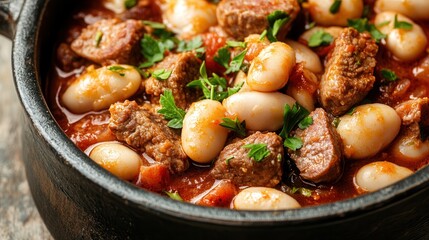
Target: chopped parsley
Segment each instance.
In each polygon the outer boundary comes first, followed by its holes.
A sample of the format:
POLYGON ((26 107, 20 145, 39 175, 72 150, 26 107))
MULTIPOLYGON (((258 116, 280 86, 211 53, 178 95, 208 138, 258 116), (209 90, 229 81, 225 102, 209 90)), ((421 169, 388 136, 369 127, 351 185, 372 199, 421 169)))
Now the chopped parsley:
MULTIPOLYGON (((234 73, 232 72, 237 72, 242 69, 245 56, 247 52, 247 50, 242 51, 231 60, 231 54, 229 50, 230 44, 229 46, 227 42, 227 45, 219 49, 217 53, 213 58, 214 61, 225 68, 226 68, 225 74, 234 73)), ((237 42, 230 41, 229 43, 235 46, 237 42)))
POLYGON ((153 71, 152 75, 155 79, 160 80, 167 80, 170 76, 172 72, 172 70, 160 69, 156 69, 158 70, 153 71))
POLYGON ((312 34, 309 40, 308 45, 310 47, 318 47, 322 45, 327 45, 331 44, 333 40, 333 36, 330 34, 322 30, 317 30, 316 32, 312 34))
POLYGON ((124 67, 120 66, 111 66, 107 68, 109 70, 113 72, 117 73, 121 76, 125 76, 124 70, 125 71, 126 69, 124 67))
POLYGON ((306 116, 305 118, 301 120, 298 124, 298 127, 301 129, 305 129, 309 127, 309 126, 313 124, 313 118, 310 116, 306 116))
POLYGON ((218 50, 217 55, 214 56, 213 59, 216 62, 220 65, 224 67, 224 68, 228 68, 229 67, 229 63, 231 59, 230 53, 228 49, 228 47, 223 47, 218 50))
POLYGON ((186 113, 184 110, 176 106, 174 98, 170 89, 166 89, 162 95, 161 93, 160 102, 162 108, 156 112, 163 114, 165 119, 169 121, 167 125, 171 128, 178 129, 182 128, 183 124, 183 119, 186 113))
POLYGON ((264 143, 261 143, 257 144, 251 144, 243 145, 242 147, 250 150, 248 153, 248 157, 252 159, 257 162, 259 162, 266 158, 271 152, 268 150, 267 146, 268 145, 264 143))
POLYGON ((312 120, 311 118, 311 124, 309 123, 310 121, 307 117, 310 113, 308 111, 297 103, 295 103, 292 108, 287 104, 285 104, 283 117, 284 119, 283 127, 279 135, 284 139, 284 146, 294 151, 302 147, 303 144, 301 139, 294 137, 289 136, 292 130, 302 121, 301 126, 303 127, 307 127, 312 124, 312 120))
POLYGON ((222 118, 223 122, 220 123, 220 127, 221 126, 228 129, 233 131, 238 134, 238 135, 243 137, 246 136, 246 126, 245 121, 240 122, 237 117, 233 120, 229 118, 222 118))
POLYGON ((186 85, 188 87, 194 87, 202 89, 204 96, 204 98, 209 99, 220 101, 234 94, 240 90, 243 84, 243 83, 235 86, 232 88, 228 87, 226 79, 217 75, 213 73, 213 76, 209 78, 206 71, 205 62, 203 62, 200 68, 200 78, 191 82, 186 85))
POLYGON ((302 188, 293 187, 291 190, 291 192, 292 194, 299 193, 304 196, 309 197, 311 196, 313 191, 309 189, 301 187, 302 188))
POLYGON ((277 41, 277 35, 280 30, 284 25, 290 21, 290 16, 286 12, 278 10, 276 10, 268 15, 267 17, 269 25, 267 31, 261 34, 262 35, 266 35, 270 42, 273 42, 277 41))
POLYGON ((336 117, 336 118, 333 119, 332 124, 336 129, 341 121, 341 119, 336 117))
POLYGON ((226 159, 225 160, 225 164, 228 165, 229 165, 230 161, 230 160, 234 159, 234 156, 231 156, 226 159))
POLYGON ((226 44, 227 44, 228 47, 235 47, 246 48, 246 44, 245 42, 235 41, 228 40, 226 44))
POLYGON ((225 73, 226 74, 232 73, 234 72, 238 72, 242 67, 245 55, 246 55, 247 50, 245 50, 243 51, 233 58, 231 62, 230 62, 228 67, 225 73))
POLYGON ((164 191, 165 194, 169 197, 174 200, 181 201, 183 201, 182 197, 180 196, 178 192, 176 192, 164 191))
POLYGON ((146 20, 142 21, 143 24, 150 27, 154 29, 166 29, 166 26, 164 24, 157 22, 149 21, 146 20))
POLYGON ((331 14, 335 14, 338 13, 339 10, 342 2, 342 0, 335 0, 331 6, 330 6, 329 10, 331 14))
POLYGON ((137 4, 137 0, 125 0, 124 3, 124 4, 127 10, 128 9, 129 9, 133 7, 137 4))
POLYGON ((205 52, 205 48, 203 46, 202 48, 203 42, 201 36, 198 36, 188 41, 185 41, 183 40, 178 43, 177 51, 179 52, 194 51, 200 54, 202 54, 205 52))
POLYGON ((398 21, 398 16, 396 13, 394 20, 394 28, 408 30, 412 30, 413 26, 411 23, 404 21, 398 21))
POLYGON ((102 39, 103 35, 103 32, 99 30, 96 32, 95 39, 94 38, 95 42, 95 47, 96 47, 98 48, 102 39))
POLYGON ((349 115, 353 115, 355 113, 356 107, 353 107, 345 114, 349 115))
POLYGON ((164 59, 164 53, 166 49, 165 45, 160 41, 158 41, 150 36, 149 34, 145 34, 140 43, 141 47, 141 52, 144 57, 145 57, 146 61, 139 66, 141 68, 146 68, 151 66, 160 61, 164 59))
POLYGON ((394 71, 385 68, 380 71, 380 72, 383 78, 389 81, 396 81, 398 78, 394 71))
POLYGON ((369 24, 367 18, 361 18, 359 19, 348 19, 348 26, 354 28, 361 33, 365 31, 368 31, 371 35, 373 39, 377 42, 378 42, 383 39, 386 38, 386 35, 379 31, 375 25, 373 24, 369 24))

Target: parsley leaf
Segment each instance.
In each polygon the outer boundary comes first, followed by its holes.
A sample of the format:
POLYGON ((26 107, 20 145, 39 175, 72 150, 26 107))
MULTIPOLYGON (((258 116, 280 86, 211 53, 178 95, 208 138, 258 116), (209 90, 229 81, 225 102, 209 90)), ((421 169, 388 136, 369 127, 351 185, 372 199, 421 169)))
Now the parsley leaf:
POLYGON ((119 74, 121 76, 125 76, 125 75, 124 71, 127 70, 123 67, 121 66, 111 66, 107 68, 109 70, 113 72, 115 72, 119 74))
POLYGON ((271 152, 268 150, 267 145, 268 144, 262 143, 259 144, 251 144, 243 145, 242 147, 250 150, 248 153, 248 157, 252 159, 257 162, 259 162, 266 158, 271 152))
POLYGON ((336 129, 341 121, 341 119, 336 117, 336 118, 333 119, 332 124, 336 129))
POLYGON ((143 24, 150 27, 154 29, 166 29, 166 26, 164 24, 157 22, 149 21, 146 20, 142 21, 143 24))
POLYGON ((233 58, 229 65, 229 66, 226 71, 225 74, 234 73, 232 72, 237 72, 241 69, 244 59, 245 56, 247 52, 247 50, 245 50, 243 51, 233 58))
POLYGON ((291 189, 291 193, 294 194, 298 192, 299 193, 304 196, 309 197, 312 195, 312 190, 305 188, 301 187, 301 188, 294 187, 291 189))
POLYGON ((379 31, 375 25, 373 24, 369 24, 367 18, 362 18, 358 19, 348 19, 348 26, 351 27, 355 28, 357 30, 361 33, 365 31, 367 31, 371 34, 372 38, 378 42, 382 39, 386 38, 386 35, 379 31))
POLYGON ((140 43, 141 47, 141 51, 142 55, 146 58, 146 62, 143 63, 138 67, 143 68, 149 67, 160 61, 164 58, 165 47, 162 43, 162 42, 156 40, 149 35, 150 34, 145 34, 143 38, 140 43))
POLYGON ((225 160, 225 164, 228 165, 229 165, 230 160, 234 159, 234 156, 231 156, 226 159, 225 160))
POLYGON ((124 3, 124 4, 127 10, 128 9, 129 9, 133 7, 137 4, 137 0, 125 0, 124 3))
POLYGON ((333 39, 332 35, 322 30, 319 30, 312 34, 309 40, 308 45, 310 47, 318 47, 322 45, 328 45, 332 43, 333 39))
POLYGON ((198 36, 188 41, 185 41, 183 40, 178 43, 177 51, 180 52, 193 51, 194 49, 197 53, 201 54, 205 52, 204 46, 203 48, 202 46, 203 44, 201 36, 198 36))
MULTIPOLYGON (((289 135, 294 127, 309 115, 308 111, 297 103, 295 103, 292 108, 287 104, 285 104, 283 117, 284 119, 283 127, 279 135, 284 139, 284 146, 294 151, 295 151, 303 146, 302 140, 296 137, 290 137, 289 135)), ((303 127, 307 126, 311 120, 306 119, 301 125, 303 127)), ((311 121, 312 123, 312 118, 311 121)))
POLYGON ((389 69, 382 69, 380 72, 383 78, 389 81, 394 81, 398 79, 397 75, 394 73, 396 72, 394 72, 389 69))
POLYGON ((94 38, 95 42, 95 47, 96 47, 98 48, 102 39, 103 35, 103 32, 99 30, 96 32, 95 40, 94 38))
POLYGON ((231 59, 230 53, 228 49, 228 47, 223 47, 218 50, 217 55, 216 54, 213 58, 213 60, 225 68, 227 68, 229 67, 229 63, 231 59))
POLYGON ((284 146, 294 151, 301 148, 303 144, 302 140, 300 138, 294 137, 286 137, 284 141, 284 146))
POLYGON ((226 43, 228 47, 235 47, 246 48, 246 44, 247 45, 245 42, 235 41, 228 40, 226 43))
POLYGON ((267 17, 267 18, 269 25, 267 30, 266 35, 270 42, 274 42, 277 41, 277 37, 276 37, 282 26, 283 26, 288 22, 290 21, 290 16, 286 12, 278 10, 271 12, 267 17))
POLYGON ((413 26, 411 23, 404 21, 398 21, 397 17, 399 16, 396 13, 394 20, 394 28, 402 29, 407 30, 412 30, 413 26))
POLYGON ((184 110, 176 106, 174 98, 170 89, 166 89, 162 95, 161 93, 160 102, 162 108, 159 110, 157 112, 163 115, 166 120, 170 120, 167 125, 172 128, 178 129, 183 127, 183 119, 186 113, 184 110))
POLYGON ((335 0, 331 6, 330 6, 329 10, 331 14, 335 14, 339 11, 342 1, 343 0, 335 0))
POLYGON ((156 69, 158 70, 155 70, 152 74, 153 77, 158 80, 167 80, 170 76, 172 72, 172 70, 160 69, 156 69))
POLYGON ((298 125, 299 128, 301 129, 305 129, 309 127, 309 126, 313 124, 313 118, 311 116, 307 116, 301 120, 298 125))
POLYGON ((240 123, 237 117, 233 120, 229 118, 222 118, 223 122, 220 123, 220 127, 221 126, 233 131, 238 134, 238 135, 243 137, 246 136, 246 126, 245 121, 243 121, 240 123))
POLYGON ((174 200, 181 201, 183 201, 182 197, 180 196, 178 192, 174 192, 164 191, 165 194, 167 194, 167 196, 174 200))

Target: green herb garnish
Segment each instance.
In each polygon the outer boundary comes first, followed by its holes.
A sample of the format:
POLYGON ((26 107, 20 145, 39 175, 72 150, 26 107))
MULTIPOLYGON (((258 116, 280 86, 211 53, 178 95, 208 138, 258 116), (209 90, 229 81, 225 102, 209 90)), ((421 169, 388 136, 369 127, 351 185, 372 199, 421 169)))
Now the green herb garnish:
POLYGON ((96 47, 98 48, 102 39, 103 35, 103 31, 102 33, 99 29, 96 33, 95 40, 95 47, 96 47))
POLYGON ((214 56, 213 59, 216 62, 220 65, 224 67, 224 68, 228 68, 229 67, 229 63, 231 59, 230 53, 228 49, 228 47, 222 47, 217 51, 217 55, 214 56))
POLYGON ((162 95, 161 93, 160 102, 162 108, 156 112, 163 114, 165 119, 169 121, 167 125, 172 128, 177 129, 178 129, 182 128, 183 124, 183 120, 186 113, 184 110, 176 106, 174 98, 170 89, 166 89, 162 95))
POLYGON ((267 144, 263 143, 259 143, 261 144, 251 144, 243 145, 242 147, 250 150, 248 153, 248 157, 252 159, 257 162, 260 162, 270 154, 270 152, 267 147, 267 144))
POLYGON ((383 78, 389 81, 394 81, 398 79, 397 75, 392 70, 388 69, 382 69, 380 72, 383 78))
POLYGON ((291 189, 291 193, 294 194, 298 192, 299 193, 304 196, 309 197, 311 196, 313 191, 309 189, 301 187, 301 188, 294 187, 291 189))
POLYGON ((220 127, 221 126, 233 131, 238 134, 238 135, 243 137, 246 136, 246 126, 245 121, 240 122, 237 117, 233 120, 229 118, 222 118, 223 122, 220 123, 220 127))
POLYGON ((310 47, 318 47, 322 45, 328 45, 332 43, 333 39, 332 35, 322 30, 319 30, 312 34, 309 40, 308 45, 310 47))
POLYGON ((225 74, 233 73, 234 72, 238 72, 242 67, 245 55, 246 55, 247 50, 245 50, 243 51, 233 58, 229 65, 229 66, 226 71, 225 74))
POLYGON ((205 51, 204 47, 202 47, 203 43, 201 36, 198 36, 188 41, 180 41, 178 45, 177 50, 178 52, 195 51, 200 54, 204 53, 205 51))
POLYGON ((133 7, 137 4, 137 0, 125 0, 124 3, 124 4, 127 10, 128 9, 129 9, 133 7))
POLYGON ((305 118, 301 120, 298 124, 298 127, 301 129, 305 129, 309 127, 309 126, 313 124, 313 118, 310 116, 306 116, 305 118))
POLYGON ((113 72, 117 73, 121 76, 125 76, 125 75, 124 71, 127 70, 123 67, 119 66, 111 66, 107 68, 109 70, 113 72))
POLYGON ((336 129, 341 121, 341 119, 336 117, 336 118, 333 119, 332 124, 336 129))
POLYGON ((164 191, 165 194, 169 197, 174 200, 181 201, 183 201, 182 197, 180 196, 178 192, 174 192, 164 191))
POLYGON ((144 57, 147 60, 138 67, 143 68, 149 67, 162 60, 163 60, 166 47, 164 45, 161 41, 158 41, 153 38, 148 34, 145 34, 143 38, 140 43, 141 47, 141 52, 144 57))
POLYGON ((335 14, 339 11, 342 1, 343 0, 335 0, 331 6, 330 6, 329 10, 331 14, 335 14))
POLYGON ((413 26, 411 23, 404 21, 398 21, 397 17, 399 16, 396 13, 394 20, 394 28, 408 30, 412 30, 413 26))
POLYGON ((267 17, 269 25, 266 34, 267 38, 272 42, 273 42, 277 41, 277 35, 281 28, 283 26, 290 21, 290 16, 286 12, 278 10, 276 10, 268 15, 267 17))
POLYGON ((166 26, 164 24, 157 22, 149 21, 146 20, 142 21, 143 24, 150 27, 154 29, 166 29, 166 26))
POLYGON ((225 160, 225 164, 228 165, 229 165, 230 161, 230 160, 234 159, 234 156, 231 156, 226 159, 225 160))
POLYGON ((371 35, 373 39, 377 42, 378 42, 382 39, 386 38, 386 35, 379 31, 375 25, 373 24, 369 24, 367 18, 361 18, 359 19, 348 19, 348 26, 354 28, 361 33, 365 31, 368 31, 371 35))
POLYGON ((310 113, 304 108, 297 103, 295 103, 292 108, 287 104, 285 104, 283 117, 284 119, 283 127, 279 135, 284 139, 284 146, 294 151, 302 147, 302 140, 298 138, 289 136, 292 130, 302 121, 304 122, 300 126, 309 126, 308 124, 310 121, 306 118, 310 113))
POLYGON ((235 41, 228 40, 226 43, 228 47, 235 47, 246 48, 246 44, 245 42, 235 41))
POLYGON ((153 77, 158 80, 167 80, 170 76, 172 72, 172 70, 160 69, 156 69, 158 70, 155 70, 152 74, 153 77))

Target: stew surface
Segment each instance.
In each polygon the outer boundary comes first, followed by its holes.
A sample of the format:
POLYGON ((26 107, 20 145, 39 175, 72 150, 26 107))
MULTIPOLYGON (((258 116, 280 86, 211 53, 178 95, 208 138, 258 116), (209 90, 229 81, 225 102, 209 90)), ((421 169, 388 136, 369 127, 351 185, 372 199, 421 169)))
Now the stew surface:
POLYGON ((422 14, 420 9, 429 9, 429 2, 414 0, 405 8, 399 1, 349 0, 275 0, 260 1, 228 0, 216 1, 194 0, 94 0, 76 2, 59 34, 46 94, 52 113, 63 130, 78 147, 104 168, 125 181, 175 199, 202 205, 240 209, 286 209, 339 201, 377 190, 402 179, 429 164, 429 56, 428 52, 429 14, 422 14))

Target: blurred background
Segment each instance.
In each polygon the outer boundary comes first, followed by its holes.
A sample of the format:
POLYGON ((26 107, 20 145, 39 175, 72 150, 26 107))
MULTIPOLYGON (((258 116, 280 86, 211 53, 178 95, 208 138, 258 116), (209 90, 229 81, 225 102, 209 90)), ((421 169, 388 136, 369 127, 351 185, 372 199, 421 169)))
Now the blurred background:
POLYGON ((0 239, 4 240, 39 239, 52 239, 48 231, 42 221, 33 202, 28 185, 26 181, 24 166, 21 158, 20 149, 22 148, 20 135, 21 129, 20 123, 21 119, 21 107, 14 86, 12 78, 11 55, 12 42, 0 35, 0 239))

